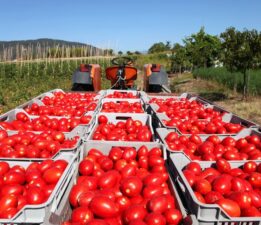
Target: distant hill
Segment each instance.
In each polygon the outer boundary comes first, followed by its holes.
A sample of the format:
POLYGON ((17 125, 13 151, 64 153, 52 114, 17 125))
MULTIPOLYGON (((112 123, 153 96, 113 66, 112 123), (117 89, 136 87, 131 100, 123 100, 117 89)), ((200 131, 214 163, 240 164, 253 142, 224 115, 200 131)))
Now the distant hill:
POLYGON ((29 40, 3 41, 0 41, 0 60, 12 60, 41 58, 50 57, 75 57, 95 55, 103 55, 103 50, 98 48, 91 45, 78 42, 74 42, 54 39, 42 38, 43 39, 29 40))

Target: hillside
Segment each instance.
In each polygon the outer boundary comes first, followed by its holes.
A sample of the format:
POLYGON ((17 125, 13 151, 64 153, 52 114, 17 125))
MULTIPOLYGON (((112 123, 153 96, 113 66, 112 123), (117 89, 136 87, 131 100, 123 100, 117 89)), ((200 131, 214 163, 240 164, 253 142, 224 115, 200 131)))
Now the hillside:
POLYGON ((74 42, 54 39, 42 38, 43 39, 29 40, 3 41, 0 41, 0 60, 5 61, 19 59, 29 59, 50 57, 59 57, 63 56, 65 57, 82 56, 97 55, 98 53, 102 54, 100 49, 96 47, 91 45, 78 42, 74 42))

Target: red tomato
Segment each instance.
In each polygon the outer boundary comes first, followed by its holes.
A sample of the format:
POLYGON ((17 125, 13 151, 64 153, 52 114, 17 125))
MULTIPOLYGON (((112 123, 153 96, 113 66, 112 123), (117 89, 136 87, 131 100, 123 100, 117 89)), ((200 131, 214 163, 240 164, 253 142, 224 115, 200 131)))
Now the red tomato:
POLYGON ((100 124, 104 124, 108 123, 108 118, 104 115, 100 115, 98 118, 98 123, 100 124))
POLYGON ((8 172, 10 168, 8 163, 3 161, 1 161, 0 164, 0 176, 2 176, 8 172))
POLYGON ((253 161, 248 161, 250 162, 246 162, 243 166, 243 171, 246 173, 250 173, 255 172, 257 168, 257 164, 253 161))
POLYGON ((164 195, 159 195, 161 196, 156 196, 149 200, 148 205, 148 209, 152 212, 157 212, 162 213, 166 211, 167 207, 167 197, 164 195))
POLYGON ((73 222, 77 222, 81 224, 85 224, 91 221, 92 221, 93 217, 93 212, 92 214, 91 210, 87 207, 82 206, 77 208, 72 211, 71 220, 73 222))
POLYGON ((253 188, 261 188, 261 173, 256 172, 252 172, 248 178, 249 183, 251 184, 253 188))
POLYGON ((24 174, 19 172, 10 171, 6 173, 3 177, 3 183, 6 184, 24 184, 25 180, 25 176, 24 174))
POLYGON ((79 202, 79 199, 81 195, 87 192, 88 192, 88 191, 85 186, 80 184, 77 184, 73 186, 70 192, 69 196, 69 200, 70 204, 74 207, 78 206, 79 202))
POLYGON ((101 175, 98 180, 98 185, 99 187, 104 189, 107 188, 112 188, 116 186, 118 184, 120 176, 119 172, 115 170, 110 170, 112 171, 109 171, 101 175))
POLYGON ((196 181, 193 186, 195 191, 199 193, 204 195, 211 191, 212 187, 211 189, 211 185, 209 181, 205 179, 200 179, 196 181))
POLYGON ((101 196, 97 195, 99 196, 95 196, 90 203, 90 209, 92 210, 93 214, 102 218, 109 218, 117 216, 119 212, 119 207, 111 200, 107 197, 100 195, 101 196))
POLYGON ((109 154, 109 158, 114 161, 116 161, 120 159, 121 159, 123 152, 121 148, 119 147, 112 147, 109 154))
POLYGON ((36 187, 32 187, 28 189, 26 195, 26 199, 28 204, 40 204, 46 201, 46 198, 43 192, 40 188, 36 187))
POLYGON ((127 224, 134 220, 140 219, 138 220, 143 220, 147 214, 147 212, 143 205, 135 204, 137 205, 132 205, 123 212, 123 221, 127 224))
POLYGON ((250 207, 252 203, 251 200, 251 196, 247 193, 249 192, 233 192, 228 198, 238 203, 238 204, 241 209, 248 208, 250 207))
POLYGON ((205 200, 207 204, 213 204, 220 199, 224 198, 223 197, 222 194, 218 193, 220 192, 211 191, 209 192, 205 195, 205 200))
POLYGON ((234 217, 239 217, 241 213, 241 211, 239 205, 234 201, 229 199, 223 198, 221 199, 220 199, 216 202, 229 216, 234 217))
POLYGON ((186 166, 186 170, 192 171, 195 175, 199 175, 201 172, 201 168, 199 164, 200 163, 195 162, 191 162, 186 166))
POLYGON ((88 160, 84 160, 80 162, 79 167, 79 173, 82 175, 87 176, 92 174, 94 169, 94 163, 92 161, 88 160))
POLYGON ((134 177, 128 177, 122 180, 120 188, 123 194, 129 197, 133 197, 139 195, 141 192, 143 185, 143 184, 140 178, 136 177, 132 176, 134 177))
POLYGON ((218 177, 213 181, 212 186, 213 190, 218 192, 222 194, 228 194, 231 190, 231 179, 230 179, 226 176, 222 175, 218 177))
POLYGON ((56 184, 59 180, 63 173, 63 170, 59 168, 55 167, 54 167, 47 169, 43 174, 43 179, 49 184, 56 184))
POLYGON ((248 207, 250 208, 246 208, 242 210, 241 216, 246 217, 261 217, 261 213, 256 207, 252 206, 248 207))
POLYGON ((163 215, 159 213, 154 212, 149 214, 145 217, 145 221, 147 224, 154 225, 165 225, 166 223, 166 219, 163 215))
POLYGON ((181 212, 177 209, 168 209, 168 210, 164 212, 164 215, 166 219, 167 224, 177 225, 180 224, 181 220, 182 222, 182 216, 181 212))
POLYGON ((230 163, 226 160, 224 159, 218 159, 216 162, 216 166, 219 172, 222 173, 228 173, 231 169, 230 163))

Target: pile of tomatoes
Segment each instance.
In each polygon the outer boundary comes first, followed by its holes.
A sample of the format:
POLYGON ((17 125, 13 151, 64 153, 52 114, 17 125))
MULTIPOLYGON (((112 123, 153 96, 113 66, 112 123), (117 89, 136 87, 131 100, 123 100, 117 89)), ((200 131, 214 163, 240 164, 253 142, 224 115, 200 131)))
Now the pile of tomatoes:
POLYGON ((215 167, 208 167, 204 169, 196 162, 191 162, 183 169, 183 173, 189 184, 191 186, 198 201, 205 204, 218 204, 230 217, 261 217, 261 163, 257 163, 253 161, 249 161, 243 164, 242 168, 232 167, 229 162, 224 159, 220 159, 215 162, 215 167))
POLYGON ((221 116, 220 118, 211 119, 210 121, 208 120, 201 120, 197 119, 193 120, 193 119, 186 120, 182 120, 174 118, 170 120, 163 120, 163 124, 164 122, 166 126, 174 127, 178 128, 179 132, 183 134, 222 134, 231 133, 235 134, 239 132, 243 129, 243 126, 239 124, 230 123, 222 121, 222 120, 221 116))
POLYGON ((92 102, 90 103, 81 103, 71 106, 73 105, 63 105, 59 106, 39 105, 36 103, 34 103, 30 106, 25 107, 24 109, 28 114, 33 115, 40 115, 57 116, 76 117, 80 117, 85 113, 89 111, 93 111, 96 109, 97 105, 97 103, 96 102, 92 102))
POLYGON ((223 140, 219 137, 215 135, 210 135, 204 142, 199 136, 194 134, 189 136, 184 135, 180 136, 175 132, 169 132, 165 139, 166 142, 170 151, 179 151, 183 152, 192 160, 197 160, 214 161, 218 159, 223 158, 227 160, 261 160, 261 141, 258 135, 252 135, 236 140, 232 137, 225 137, 223 140))
POLYGON ((60 149, 71 148, 75 148, 79 138, 79 136, 75 136, 74 138, 70 139, 66 139, 65 135, 61 132, 55 132, 57 131, 52 132, 48 131, 38 134, 31 132, 19 132, 16 134, 9 135, 5 130, 0 130, 0 157, 17 158, 50 158, 56 154, 60 149))
POLYGON ((107 102, 103 103, 102 108, 102 112, 111 113, 144 113, 144 111, 140 102, 130 103, 129 102, 125 100, 126 101, 120 101, 116 103, 117 102, 107 102))
POLYGON ((17 165, 11 166, 8 162, 0 161, 0 183, 1 187, 0 192, 0 219, 10 219, 15 216, 17 212, 27 205, 34 205, 41 204, 47 201, 48 199, 62 175, 68 164, 65 160, 58 160, 54 161, 50 160, 46 160, 41 162, 34 162, 29 164, 27 168, 25 168, 17 163, 17 165))
POLYGON ((148 142, 152 141, 152 133, 149 126, 145 125, 143 125, 141 121, 137 120, 133 120, 132 118, 127 119, 126 122, 122 121, 120 121, 115 124, 108 122, 108 118, 104 115, 100 115, 98 118, 98 123, 99 123, 95 131, 94 131, 92 139, 95 140, 119 141, 135 141, 148 142))
POLYGON ((115 224, 134 225, 141 225, 145 224, 156 225, 166 225, 164 224, 178 225, 182 219, 181 212, 176 207, 175 200, 169 188, 168 181, 168 174, 164 165, 164 160, 162 157, 162 149, 155 147, 149 150, 146 146, 142 146, 137 150, 132 147, 112 147, 108 155, 105 155, 100 151, 96 149, 90 149, 87 156, 79 165, 79 175, 76 186, 74 185, 68 198, 73 209, 70 221, 64 222, 63 225, 85 224, 92 225, 96 225, 100 224, 105 225, 115 224))
POLYGON ((116 91, 111 94, 106 95, 106 98, 118 98, 133 99, 138 99, 139 97, 132 92, 124 92, 116 91))
POLYGON ((18 112, 16 115, 16 119, 12 121, 9 122, 5 121, 0 121, 0 126, 7 130, 31 131, 54 131, 69 132, 79 125, 87 125, 90 121, 93 117, 89 115, 83 116, 79 118, 75 117, 65 118, 49 118, 51 117, 45 115, 37 117, 37 118, 30 119, 26 114, 22 112, 18 112))

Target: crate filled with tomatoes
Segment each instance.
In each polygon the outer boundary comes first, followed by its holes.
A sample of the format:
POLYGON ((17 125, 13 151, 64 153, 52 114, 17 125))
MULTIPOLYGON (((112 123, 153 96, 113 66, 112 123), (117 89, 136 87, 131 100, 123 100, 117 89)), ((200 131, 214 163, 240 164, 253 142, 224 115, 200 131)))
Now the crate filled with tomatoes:
POLYGON ((71 153, 68 153, 61 155, 54 160, 49 159, 45 160, 17 161, 13 159, 5 160, 0 160, 1 186, 0 205, 1 203, 0 212, 0 224, 49 224, 51 225, 58 224, 56 220, 52 222, 52 215, 57 213, 57 209, 62 206, 60 204, 67 189, 71 187, 73 183, 73 177, 77 168, 76 163, 76 157, 71 153))
POLYGON ((87 140, 104 141, 113 141, 136 142, 151 142, 155 141, 153 128, 151 123, 151 119, 150 115, 146 114, 136 113, 137 114, 131 113, 114 113, 116 114, 108 113, 99 113, 97 116, 95 125, 94 125, 92 130, 88 136, 87 140))
POLYGON ((189 135, 180 135, 174 131, 163 128, 158 128, 157 133, 161 141, 166 147, 170 154, 177 153, 182 154, 190 160, 209 161, 214 161, 218 159, 223 158, 227 160, 261 160, 261 133, 254 129, 245 129, 241 131, 238 135, 234 136, 224 136, 212 135, 208 136, 204 135, 203 136, 195 134, 189 135))
POLYGON ((231 225, 236 224, 246 224, 257 225, 261 224, 261 210, 261 161, 228 161, 222 158, 211 162, 205 162, 191 161, 179 154, 171 154, 169 162, 169 171, 177 170, 176 182, 188 209, 191 213, 195 214, 200 224, 207 224, 211 225, 222 224, 227 224, 231 225))
POLYGON ((193 219, 188 216, 176 191, 175 187, 170 179, 164 163, 164 146, 157 143, 145 145, 134 143, 129 145, 117 142, 112 144, 108 143, 87 142, 85 145, 86 156, 79 164, 79 176, 76 183, 71 190, 69 197, 69 202, 72 212, 69 220, 64 221, 63 225, 82 224, 152 224, 194 224, 193 219))

